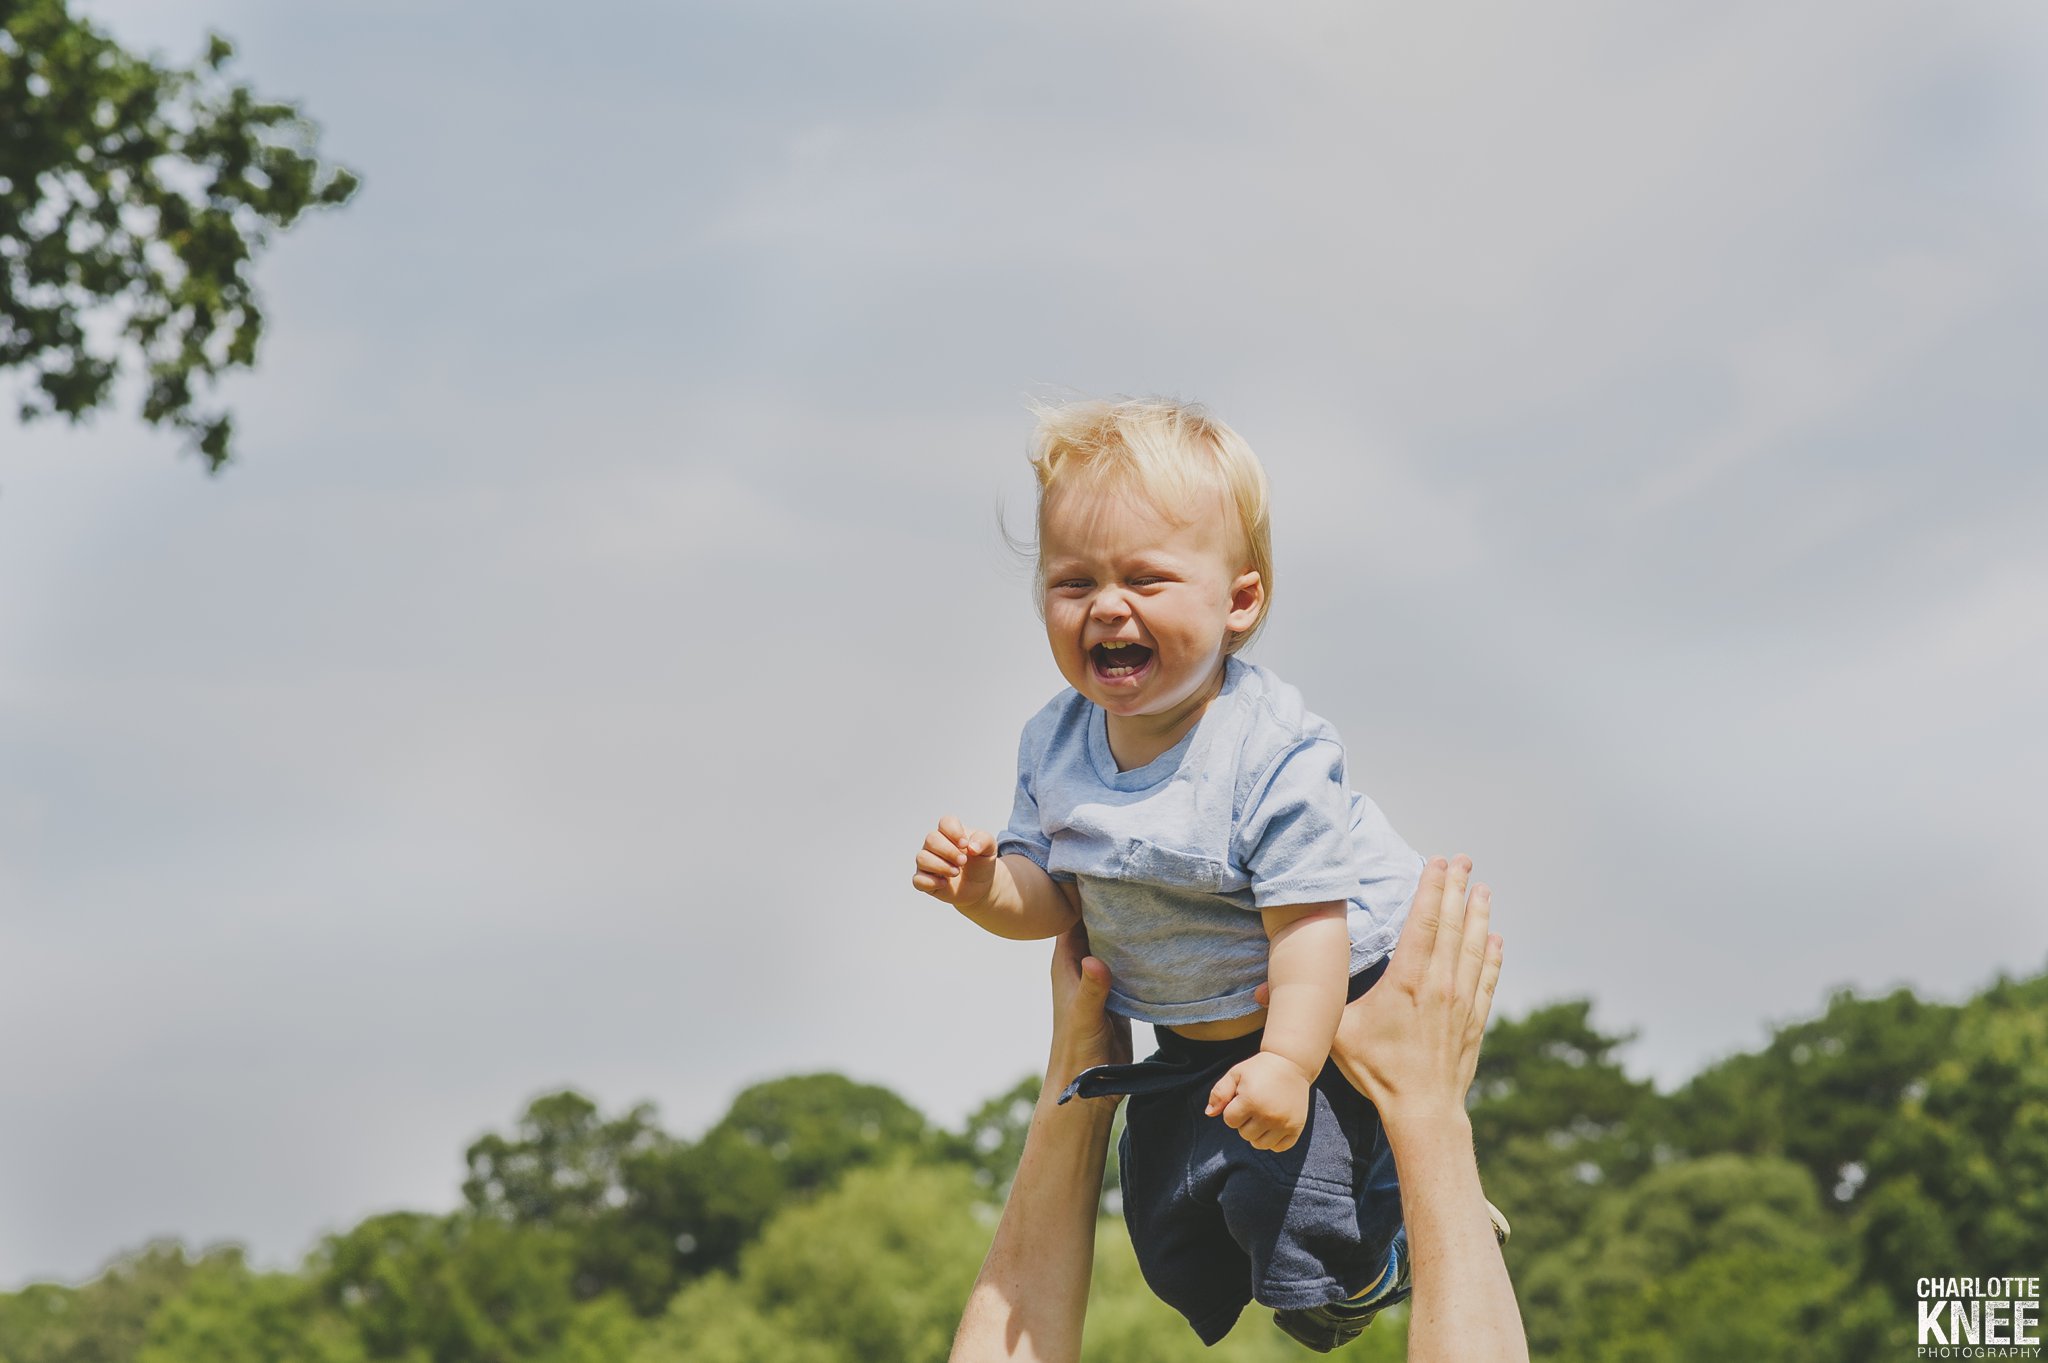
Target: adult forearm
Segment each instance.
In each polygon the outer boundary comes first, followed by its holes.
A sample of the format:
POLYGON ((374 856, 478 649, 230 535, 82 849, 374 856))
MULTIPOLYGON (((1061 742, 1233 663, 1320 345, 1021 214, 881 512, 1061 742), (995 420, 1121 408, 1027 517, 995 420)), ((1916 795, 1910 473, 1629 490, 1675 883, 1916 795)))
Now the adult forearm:
POLYGON ((1097 1203, 1114 1111, 1115 1099, 1075 1100, 1061 1107, 1056 1101, 1066 1067, 1057 1059, 1048 1072, 997 1233, 966 1306, 951 1354, 951 1363, 992 1363, 996 1360, 1066 1363, 1078 1361, 1092 1264, 1097 1203))
POLYGON ((1072 927, 1078 916, 1071 901, 1055 881, 1029 858, 1012 852, 998 860, 988 897, 978 904, 957 906, 961 913, 990 933, 1013 940, 1035 940, 1054 937, 1072 927))
POLYGON ((1516 1299, 1487 1214, 1473 1149, 1470 1121, 1461 1105, 1438 1111, 1382 1111, 1389 1141, 1400 1174, 1401 1198, 1411 1257, 1413 1284, 1408 1349, 1410 1363, 1527 1363, 1527 1343, 1516 1299))

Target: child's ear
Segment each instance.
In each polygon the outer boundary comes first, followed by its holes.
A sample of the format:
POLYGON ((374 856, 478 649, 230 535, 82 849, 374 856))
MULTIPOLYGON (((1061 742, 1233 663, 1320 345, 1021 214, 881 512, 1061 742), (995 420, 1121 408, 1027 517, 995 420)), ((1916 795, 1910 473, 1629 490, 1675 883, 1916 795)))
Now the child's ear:
POLYGON ((1247 570, 1233 582, 1230 600, 1231 627, 1237 631, 1248 630, 1256 621, 1264 602, 1264 584, 1259 572, 1247 570), (1237 617, 1243 617, 1241 624, 1237 617))

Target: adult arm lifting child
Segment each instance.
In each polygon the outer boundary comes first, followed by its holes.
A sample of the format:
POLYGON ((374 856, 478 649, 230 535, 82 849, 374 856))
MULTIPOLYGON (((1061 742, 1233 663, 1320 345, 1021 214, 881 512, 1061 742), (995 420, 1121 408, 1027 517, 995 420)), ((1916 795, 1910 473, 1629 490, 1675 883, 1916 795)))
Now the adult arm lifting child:
MULTIPOLYGON (((1528 1354, 1518 1308, 1482 1195, 1465 1104, 1501 965, 1501 939, 1489 933, 1490 897, 1483 885, 1467 892, 1470 862, 1431 860, 1383 980, 1344 1010, 1332 1054, 1339 1068, 1378 1106, 1402 1172, 1400 1197, 1413 1261, 1409 1356, 1416 1363, 1526 1363, 1528 1354)), ((1052 960, 1053 1034, 1045 1082, 995 1239, 967 1302, 950 1358, 955 1363, 1074 1363, 1080 1352, 1096 1225, 1096 1202, 1117 1098, 1056 1103, 1057 1089, 1082 1069, 1129 1060, 1129 1025, 1104 1011, 1112 980, 1100 961, 1086 955, 1086 936, 1076 928, 1059 938, 1052 960)))

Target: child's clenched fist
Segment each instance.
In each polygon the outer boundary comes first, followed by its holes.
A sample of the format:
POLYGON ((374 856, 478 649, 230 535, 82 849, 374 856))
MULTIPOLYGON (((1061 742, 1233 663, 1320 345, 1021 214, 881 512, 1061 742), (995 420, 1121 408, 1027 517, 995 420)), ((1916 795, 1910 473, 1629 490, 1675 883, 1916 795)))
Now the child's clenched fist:
POLYGON ((1275 1052, 1261 1051, 1230 1069, 1213 1087, 1204 1115, 1221 1115, 1225 1124, 1238 1131, 1254 1148, 1283 1152, 1295 1144, 1306 1123, 1311 1082, 1293 1061, 1275 1052))

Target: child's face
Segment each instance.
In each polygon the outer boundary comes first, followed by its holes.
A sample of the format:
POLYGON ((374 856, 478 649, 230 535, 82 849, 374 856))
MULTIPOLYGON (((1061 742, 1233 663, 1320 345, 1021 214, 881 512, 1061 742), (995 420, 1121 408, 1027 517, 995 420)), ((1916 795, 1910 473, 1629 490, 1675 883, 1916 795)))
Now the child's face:
POLYGON ((1114 716, 1171 714, 1205 691, 1219 672, 1227 639, 1256 623, 1264 589, 1257 574, 1242 563, 1235 518, 1221 494, 1181 510, 1177 526, 1139 494, 1083 487, 1055 490, 1045 507, 1040 546, 1048 640, 1063 677, 1081 694, 1114 716))

